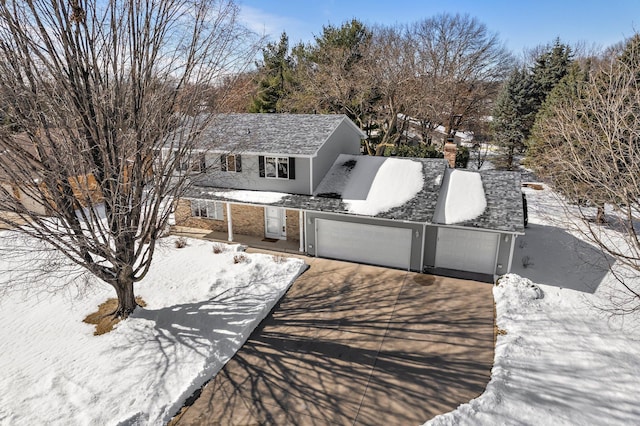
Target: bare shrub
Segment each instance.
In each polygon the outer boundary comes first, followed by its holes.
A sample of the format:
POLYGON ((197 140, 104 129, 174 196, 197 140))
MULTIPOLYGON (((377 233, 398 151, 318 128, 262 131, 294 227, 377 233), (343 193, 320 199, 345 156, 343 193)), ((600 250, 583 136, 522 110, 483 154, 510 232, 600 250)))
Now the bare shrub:
POLYGON ((187 242, 186 238, 182 237, 181 237, 177 239, 176 239, 174 243, 175 247, 179 249, 187 246, 187 242))
POLYGON ((245 263, 249 263, 249 258, 244 254, 239 254, 234 256, 234 264, 245 263))

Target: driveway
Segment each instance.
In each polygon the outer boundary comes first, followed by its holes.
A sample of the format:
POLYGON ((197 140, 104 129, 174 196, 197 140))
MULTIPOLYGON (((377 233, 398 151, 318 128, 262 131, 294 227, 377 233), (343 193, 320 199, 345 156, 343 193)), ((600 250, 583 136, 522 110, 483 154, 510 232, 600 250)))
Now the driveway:
POLYGON ((441 277, 316 258, 304 258, 311 266, 292 286, 286 295, 222 371, 211 381, 178 421, 177 425, 392 425, 419 425, 436 415, 450 411, 481 394, 489 380, 493 359, 493 301, 490 284, 441 277))

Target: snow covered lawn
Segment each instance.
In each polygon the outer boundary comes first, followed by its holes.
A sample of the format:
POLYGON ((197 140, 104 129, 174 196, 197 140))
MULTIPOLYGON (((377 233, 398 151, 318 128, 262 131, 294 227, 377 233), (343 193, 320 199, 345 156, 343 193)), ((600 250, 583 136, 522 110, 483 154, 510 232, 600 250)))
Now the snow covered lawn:
MULTIPOLYGON (((426 423, 430 425, 503 425, 507 424, 546 425, 621 425, 640 424, 640 406, 637 401, 640 384, 640 317, 629 315, 623 317, 606 315, 618 287, 605 267, 606 262, 593 247, 572 231, 568 219, 551 190, 537 191, 525 189, 529 200, 530 225, 526 235, 517 239, 513 270, 518 273, 505 276, 494 289, 497 311, 497 326, 506 333, 498 336, 491 381, 482 395, 450 413, 437 417, 426 423)), ((640 284, 636 273, 634 285, 640 284)))
POLYGON ((136 287, 136 293, 147 302, 146 308, 136 310, 132 317, 107 334, 94 336, 94 327, 82 322, 86 315, 96 311, 99 304, 116 295, 106 284, 97 284, 89 292, 61 291, 52 294, 34 284, 28 293, 17 291, 1 294, 0 302, 0 425, 77 425, 164 424, 176 413, 187 397, 221 369, 304 269, 304 263, 298 259, 282 259, 268 255, 239 253, 236 246, 225 246, 222 253, 213 253, 214 243, 190 239, 186 248, 176 249, 171 237, 157 249, 151 271, 136 287))

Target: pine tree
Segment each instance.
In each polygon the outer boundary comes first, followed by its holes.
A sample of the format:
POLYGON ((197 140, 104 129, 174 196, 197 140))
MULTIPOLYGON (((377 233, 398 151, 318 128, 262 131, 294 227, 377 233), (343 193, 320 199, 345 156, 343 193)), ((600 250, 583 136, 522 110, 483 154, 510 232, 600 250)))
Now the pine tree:
POLYGON ((540 177, 547 177, 554 173, 554 162, 548 157, 549 149, 548 143, 560 144, 564 143, 563 139, 553 135, 546 123, 552 119, 557 108, 568 105, 580 99, 583 95, 581 89, 589 81, 590 63, 588 60, 584 65, 574 61, 568 72, 549 94, 541 106, 536 116, 528 142, 527 159, 527 164, 536 170, 540 177))
POLYGON ((531 70, 533 83, 531 89, 531 94, 533 101, 532 106, 536 112, 544 102, 546 98, 552 90, 564 77, 569 71, 573 55, 571 49, 568 45, 561 43, 560 39, 556 39, 552 47, 538 56, 531 70))
POLYGON ((531 94, 533 82, 526 69, 518 68, 513 71, 503 87, 496 101, 496 105, 494 109, 492 127, 496 144, 500 147, 501 152, 495 166, 509 170, 513 170, 515 154, 523 149, 535 116, 531 94))
POLYGON ((256 113, 268 113, 283 112, 282 102, 288 94, 292 79, 292 62, 289 52, 289 45, 287 33, 283 32, 278 43, 270 43, 263 50, 263 61, 259 68, 258 90, 249 107, 249 112, 256 113))

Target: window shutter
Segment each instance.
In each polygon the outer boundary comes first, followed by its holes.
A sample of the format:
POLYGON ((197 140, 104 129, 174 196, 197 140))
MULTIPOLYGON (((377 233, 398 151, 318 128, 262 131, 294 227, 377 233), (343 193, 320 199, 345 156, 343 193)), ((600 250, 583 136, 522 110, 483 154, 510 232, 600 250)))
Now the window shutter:
POLYGON ((264 156, 260 156, 258 157, 259 163, 259 176, 261 177, 265 177, 265 160, 264 156))
POLYGON ((225 172, 227 171, 226 156, 227 155, 221 155, 220 158, 221 171, 225 172))
POLYGON ((241 156, 242 155, 238 155, 240 154, 236 155, 236 172, 240 172, 242 171, 241 156))
POLYGON ((293 157, 289 157, 288 161, 289 163, 289 169, 288 171, 289 175, 289 179, 291 180, 295 179, 295 158, 293 157))

